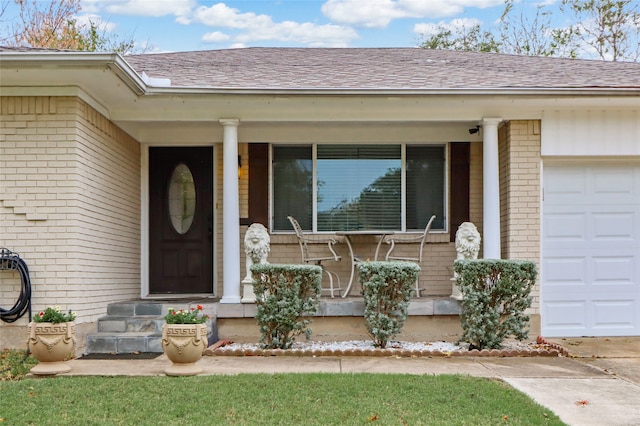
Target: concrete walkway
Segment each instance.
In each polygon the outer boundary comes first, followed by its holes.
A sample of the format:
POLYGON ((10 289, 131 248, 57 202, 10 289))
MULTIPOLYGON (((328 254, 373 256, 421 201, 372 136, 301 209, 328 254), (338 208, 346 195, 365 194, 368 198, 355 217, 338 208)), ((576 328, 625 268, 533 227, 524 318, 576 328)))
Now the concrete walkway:
MULTIPOLYGON (((559 358, 539 357, 439 357, 427 358, 365 357, 262 357, 206 356, 198 362, 204 375, 252 373, 303 373, 307 372, 358 373, 457 374, 500 379, 526 394, 540 404, 550 409, 569 425, 640 425, 640 338, 610 338, 604 339, 584 338, 580 339, 550 339, 568 349, 572 356, 559 358)), ((102 360, 80 359, 69 361, 72 371, 65 375, 132 375, 141 376, 164 375, 163 370, 172 364, 162 355, 152 360, 102 360)))

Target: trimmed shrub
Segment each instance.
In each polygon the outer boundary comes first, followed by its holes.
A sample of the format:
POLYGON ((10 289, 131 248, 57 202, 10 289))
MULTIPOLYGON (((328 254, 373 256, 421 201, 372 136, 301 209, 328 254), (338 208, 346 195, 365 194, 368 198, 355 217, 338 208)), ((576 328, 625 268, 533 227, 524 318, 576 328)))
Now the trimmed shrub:
POLYGON ((260 329, 261 337, 260 343, 263 349, 290 349, 296 337, 303 332, 308 339, 313 331, 308 327, 317 310, 321 289, 322 270, 319 266, 311 265, 271 264, 254 264, 251 268, 256 298, 257 311, 256 318, 260 329))
POLYGON ((399 334, 406 320, 409 302, 415 290, 415 284, 421 269, 416 263, 404 262, 373 261, 358 264, 358 269, 365 305, 365 317, 367 332, 371 337, 375 347, 385 348, 389 340, 399 334))
POLYGON ((477 260, 456 260, 454 264, 458 284, 463 294, 461 320, 463 335, 458 342, 466 341, 478 349, 500 349, 505 338, 512 335, 518 340, 528 339, 529 316, 523 312, 531 306, 532 298, 530 292, 535 283, 537 275, 536 264, 530 261, 510 260, 478 259, 477 260))

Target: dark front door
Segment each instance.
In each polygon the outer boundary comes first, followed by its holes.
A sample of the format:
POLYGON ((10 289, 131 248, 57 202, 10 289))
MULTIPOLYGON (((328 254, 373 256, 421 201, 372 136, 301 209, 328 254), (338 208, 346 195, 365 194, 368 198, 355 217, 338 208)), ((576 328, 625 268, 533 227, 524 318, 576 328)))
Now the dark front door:
POLYGON ((212 163, 212 147, 167 148, 158 146, 149 150, 149 212, 150 294, 183 293, 213 293, 213 254, 212 163))

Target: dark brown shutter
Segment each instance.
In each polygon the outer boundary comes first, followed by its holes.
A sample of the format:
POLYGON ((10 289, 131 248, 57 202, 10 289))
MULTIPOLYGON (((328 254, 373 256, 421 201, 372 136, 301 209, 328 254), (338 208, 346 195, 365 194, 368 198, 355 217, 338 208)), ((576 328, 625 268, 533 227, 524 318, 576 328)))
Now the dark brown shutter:
POLYGON ((450 192, 449 196, 450 202, 450 241, 454 242, 455 238, 455 234, 460 224, 469 220, 470 210, 469 206, 470 172, 470 142, 455 142, 450 144, 450 192))
POLYGON ((269 223, 268 215, 269 211, 268 197, 269 189, 269 168, 268 159, 269 145, 266 143, 249 143, 249 201, 248 203, 249 217, 251 223, 260 223, 269 228, 269 223))

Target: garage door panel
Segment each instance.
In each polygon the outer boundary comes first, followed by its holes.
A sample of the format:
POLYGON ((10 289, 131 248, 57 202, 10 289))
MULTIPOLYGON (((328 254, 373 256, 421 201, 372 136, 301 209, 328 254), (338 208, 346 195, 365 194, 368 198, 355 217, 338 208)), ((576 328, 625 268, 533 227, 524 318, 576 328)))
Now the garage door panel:
POLYGON ((640 191, 640 173, 634 167, 602 166, 585 167, 581 166, 568 166, 561 168, 545 169, 545 177, 544 188, 545 202, 564 204, 583 204, 609 202, 614 204, 623 203, 636 204, 640 191))
POLYGON ((544 259, 542 271, 544 282, 550 285, 562 285, 573 284, 584 285, 586 277, 586 270, 587 266, 585 257, 561 257, 553 258, 549 257, 544 259))
POLYGON ((592 323, 590 328, 601 335, 626 335, 632 332, 636 327, 636 315, 637 305, 635 300, 609 300, 593 300, 591 313, 592 323))
POLYGON ((621 256, 619 257, 611 256, 605 257, 597 257, 591 258, 594 266, 592 282, 594 286, 611 285, 609 284, 622 285, 628 285, 633 286, 637 278, 636 273, 635 256, 621 256))
MULTIPOLYGON (((619 258, 614 257, 570 258, 544 258, 542 278, 549 286, 558 285, 575 285, 588 283, 597 288, 604 286, 636 286, 638 274, 638 261, 634 256, 619 258)), ((629 291, 628 287, 620 291, 629 291)))
POLYGON ((546 303, 545 302, 542 315, 545 320, 545 335, 551 336, 555 335, 565 335, 569 329, 575 335, 583 335, 588 327, 587 322, 588 312, 586 300, 560 300, 546 303), (558 334, 552 332, 561 332, 558 334))
POLYGON ((590 185, 592 189, 592 193, 597 196, 615 196, 616 201, 628 197, 633 197, 636 191, 635 184, 635 174, 632 168, 604 167, 595 167, 587 171, 591 171, 590 175, 593 180, 593 185, 590 185))
POLYGON ((571 243, 583 243, 586 239, 586 230, 587 214, 578 212, 550 212, 545 216, 544 229, 544 238, 548 240, 553 240, 558 242, 571 243))
POLYGON ((545 201, 552 202, 556 200, 560 201, 568 199, 582 199, 586 191, 586 176, 584 170, 580 169, 565 169, 555 168, 551 170, 545 170, 545 182, 544 189, 545 201))
POLYGON ((573 336, 640 335, 640 165, 584 165, 544 166, 543 226, 541 276, 541 294, 542 332, 549 336, 573 336))
POLYGON ((592 239, 599 243, 600 240, 613 241, 620 241, 635 242, 636 215, 629 210, 624 212, 594 212, 591 220, 593 232, 592 239))

